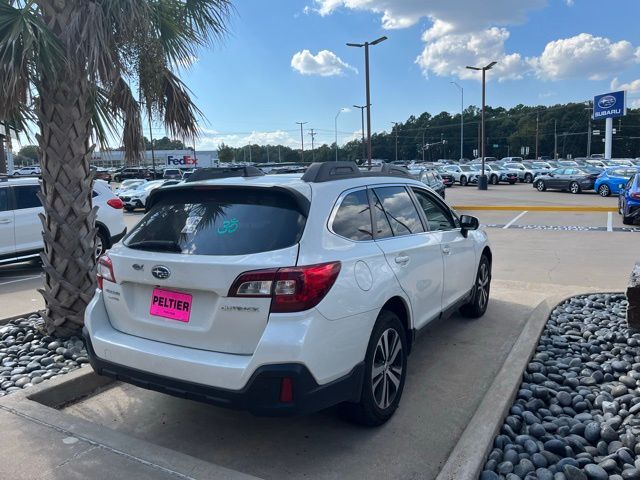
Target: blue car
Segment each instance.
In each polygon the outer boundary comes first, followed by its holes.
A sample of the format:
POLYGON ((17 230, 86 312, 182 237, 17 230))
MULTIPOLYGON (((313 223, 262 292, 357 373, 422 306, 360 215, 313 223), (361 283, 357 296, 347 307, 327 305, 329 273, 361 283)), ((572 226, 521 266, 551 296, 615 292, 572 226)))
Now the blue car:
POLYGON ((636 173, 625 183, 623 188, 619 191, 619 212, 622 216, 623 223, 626 225, 630 225, 640 218, 640 173, 636 173))
POLYGON ((629 179, 631 177, 640 171, 640 167, 615 166, 607 168, 600 174, 595 183, 595 190, 603 197, 607 197, 613 194, 618 194, 620 190, 619 186, 626 183, 629 179))

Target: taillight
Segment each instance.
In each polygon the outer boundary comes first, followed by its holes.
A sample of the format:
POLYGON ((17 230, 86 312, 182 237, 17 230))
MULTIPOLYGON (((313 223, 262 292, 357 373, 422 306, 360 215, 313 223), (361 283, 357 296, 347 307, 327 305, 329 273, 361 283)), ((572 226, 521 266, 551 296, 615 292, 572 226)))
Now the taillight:
POLYGON ((121 199, 116 197, 117 198, 112 198, 107 200, 106 204, 115 209, 123 209, 124 205, 122 200, 121 199))
POLYGON ((630 197, 637 200, 640 200, 640 192, 632 192, 631 194, 630 192, 630 197))
POLYGON ((98 259, 97 268, 97 278, 98 288, 103 289, 103 280, 109 281, 115 283, 115 277, 113 269, 113 265, 111 259, 107 255, 103 255, 98 259))
POLYGON ((307 310, 316 306, 326 295, 333 285, 340 271, 341 265, 339 261, 302 267, 291 267, 247 272, 240 275, 234 282, 230 289, 228 296, 233 297, 272 298, 271 307, 271 312, 277 313, 296 312, 307 310))

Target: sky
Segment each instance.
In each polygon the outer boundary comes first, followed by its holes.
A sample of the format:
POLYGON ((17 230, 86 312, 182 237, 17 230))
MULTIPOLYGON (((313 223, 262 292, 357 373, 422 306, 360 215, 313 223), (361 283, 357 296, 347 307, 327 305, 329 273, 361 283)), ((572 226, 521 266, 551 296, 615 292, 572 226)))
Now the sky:
MULTIPOLYGON (((296 122, 304 122, 305 148, 311 143, 310 129, 314 128, 316 144, 333 143, 336 114, 345 107, 338 117, 338 140, 340 144, 360 136, 361 114, 353 105, 365 104, 364 50, 346 46, 347 42, 361 43, 386 35, 388 40, 370 48, 372 131, 390 131, 393 122, 403 122, 411 115, 460 111, 461 94, 452 81, 464 88, 464 105, 481 105, 481 73, 465 69, 465 65, 484 65, 497 60, 497 65, 487 74, 487 105, 508 107, 519 104, 544 105, 591 100, 593 95, 626 88, 630 107, 640 107, 640 38, 637 34, 637 22, 640 17, 640 0, 384 0, 237 0, 226 39, 209 49, 201 51, 192 66, 181 74, 207 119, 202 122, 202 134, 195 146, 200 150, 216 149, 221 142, 234 146, 249 144, 281 144, 300 148, 300 129, 296 122)), ((157 124, 153 135, 164 135, 164 130, 157 124)))

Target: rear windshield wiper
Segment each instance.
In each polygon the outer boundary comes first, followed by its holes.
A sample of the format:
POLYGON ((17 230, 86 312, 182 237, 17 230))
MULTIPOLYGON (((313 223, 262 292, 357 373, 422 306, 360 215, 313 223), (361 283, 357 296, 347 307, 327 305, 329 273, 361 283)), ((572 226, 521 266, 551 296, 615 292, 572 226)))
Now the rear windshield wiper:
POLYGON ((165 251, 169 252, 182 253, 182 247, 178 243, 174 241, 156 240, 144 240, 146 241, 141 241, 130 243, 126 246, 130 248, 135 249, 157 251, 165 251))

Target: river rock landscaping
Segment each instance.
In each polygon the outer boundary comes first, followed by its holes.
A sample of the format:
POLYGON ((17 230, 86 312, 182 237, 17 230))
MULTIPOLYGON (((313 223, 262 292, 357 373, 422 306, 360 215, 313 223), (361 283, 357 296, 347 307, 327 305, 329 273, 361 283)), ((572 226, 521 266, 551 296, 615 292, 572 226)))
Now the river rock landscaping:
POLYGON ((67 373, 88 363, 88 357, 82 340, 77 337, 71 337, 67 339, 54 338, 43 333, 38 327, 43 324, 43 319, 35 314, 27 318, 15 319, 0 327, 0 397, 19 390, 27 388, 59 375, 67 373))
POLYGON ((528 364, 516 398, 499 432, 480 476, 481 480, 507 479, 572 480, 640 480, 640 334, 629 335, 625 318, 628 302, 623 294, 594 294, 574 297, 557 306, 552 312, 532 358, 528 364))

